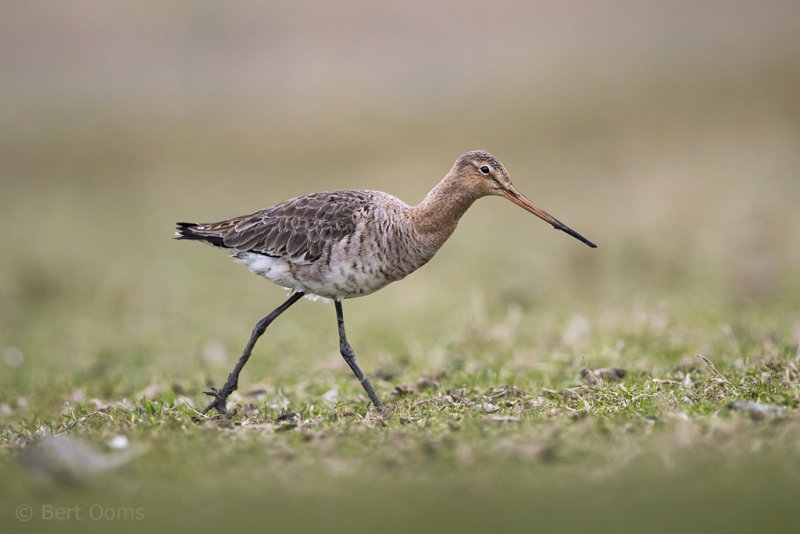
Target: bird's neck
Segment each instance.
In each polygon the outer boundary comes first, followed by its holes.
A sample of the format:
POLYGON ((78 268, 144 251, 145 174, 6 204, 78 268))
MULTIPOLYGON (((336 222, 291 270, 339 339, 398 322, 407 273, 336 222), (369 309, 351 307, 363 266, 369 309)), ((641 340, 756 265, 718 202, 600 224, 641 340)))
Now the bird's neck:
POLYGON ((438 184, 432 189, 421 203, 412 208, 412 215, 411 220, 415 232, 432 246, 438 249, 455 229, 460 218, 477 198, 468 190, 459 185, 457 176, 449 174, 438 184))

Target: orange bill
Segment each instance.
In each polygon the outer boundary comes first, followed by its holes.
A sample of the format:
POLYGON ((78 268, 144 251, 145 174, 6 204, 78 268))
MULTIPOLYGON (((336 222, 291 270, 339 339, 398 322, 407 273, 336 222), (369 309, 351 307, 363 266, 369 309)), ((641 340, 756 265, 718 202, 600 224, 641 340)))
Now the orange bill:
POLYGON ((596 249, 596 245, 575 231, 570 228, 548 213, 537 206, 529 199, 515 188, 513 184, 509 184, 502 192, 503 196, 527 211, 537 216, 550 224, 556 229, 561 230, 591 247, 596 249))

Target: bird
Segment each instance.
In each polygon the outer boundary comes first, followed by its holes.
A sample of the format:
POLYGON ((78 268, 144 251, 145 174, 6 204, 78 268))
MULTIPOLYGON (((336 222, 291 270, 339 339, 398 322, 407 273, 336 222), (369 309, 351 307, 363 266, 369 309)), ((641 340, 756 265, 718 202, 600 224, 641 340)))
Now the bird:
POLYGON ((200 241, 227 251, 235 260, 248 266, 251 271, 290 291, 288 298, 256 324, 240 357, 222 388, 203 392, 214 398, 201 413, 205 414, 212 410, 223 416, 230 416, 226 405, 229 395, 238 388, 239 375, 247 362, 257 341, 274 320, 304 296, 313 300, 321 297, 334 303, 337 318, 340 352, 376 409, 384 407, 372 384, 360 367, 346 335, 342 305, 343 300, 367 295, 407 276, 427 263, 452 234, 462 216, 477 199, 487 196, 502 196, 592 248, 596 245, 536 205, 515 187, 506 168, 495 156, 483 150, 473 150, 458 157, 451 169, 418 205, 410 206, 395 196, 380 191, 347 189, 314 193, 296 197, 257 212, 213 223, 177 222, 175 239, 200 241))

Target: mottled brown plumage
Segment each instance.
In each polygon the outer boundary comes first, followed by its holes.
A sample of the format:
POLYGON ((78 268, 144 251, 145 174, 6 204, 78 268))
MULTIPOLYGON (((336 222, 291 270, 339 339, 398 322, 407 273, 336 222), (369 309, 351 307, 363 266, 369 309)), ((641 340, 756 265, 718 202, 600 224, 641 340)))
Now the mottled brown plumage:
POLYGON ((355 231, 357 219, 356 213, 367 215, 372 200, 368 192, 355 190, 343 190, 311 194, 291 199, 272 207, 247 215, 216 223, 203 224, 179 223, 183 238, 200 238, 218 246, 242 252, 252 252, 274 257, 280 257, 302 263, 312 263, 321 257, 326 244, 340 240, 355 231))
MULTIPOLYGON (((462 155, 448 174, 419 205, 412 207, 391 195, 377 191, 341 190, 304 195, 252 214, 216 223, 201 224, 179 223, 179 238, 202 240, 228 250, 237 260, 248 265, 255 272, 283 286, 312 295, 335 299, 350 298, 371 293, 392 282, 403 278, 429 261, 454 230, 459 219, 470 205, 481 196, 503 194, 515 202, 524 197, 515 190, 502 163, 486 152, 476 151, 462 155)), ((550 216, 549 221, 558 228, 570 230, 550 216)))
POLYGON ((214 393, 216 399, 206 410, 213 408, 224 411, 226 398, 236 387, 239 372, 249 356, 249 351, 268 323, 303 295, 335 299, 342 353, 374 403, 380 406, 380 401, 355 361, 355 357, 346 341, 340 300, 369 294, 392 282, 403 278, 429 261, 455 229, 458 221, 476 199, 490 195, 503 196, 561 230, 591 246, 596 246, 535 205, 516 189, 502 163, 488 152, 472 151, 460 156, 449 172, 417 206, 411 206, 387 193, 365 190, 338 190, 300 196, 252 214, 208 224, 178 223, 177 238, 200 240, 225 249, 239 262, 247 264, 253 272, 294 291, 295 296, 260 322, 236 368, 221 391, 214 393))

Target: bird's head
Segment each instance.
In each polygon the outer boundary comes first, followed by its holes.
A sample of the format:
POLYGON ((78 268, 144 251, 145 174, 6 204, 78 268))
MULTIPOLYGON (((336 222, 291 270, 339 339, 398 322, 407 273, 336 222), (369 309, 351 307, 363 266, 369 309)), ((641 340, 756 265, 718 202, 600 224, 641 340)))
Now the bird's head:
POLYGON ((474 194, 475 198, 492 195, 504 197, 531 213, 551 224, 554 228, 565 232, 595 249, 596 245, 558 220, 537 206, 514 186, 507 171, 502 163, 490 153, 480 150, 468 152, 459 157, 451 171, 451 175, 457 176, 459 186, 467 189, 474 194))

